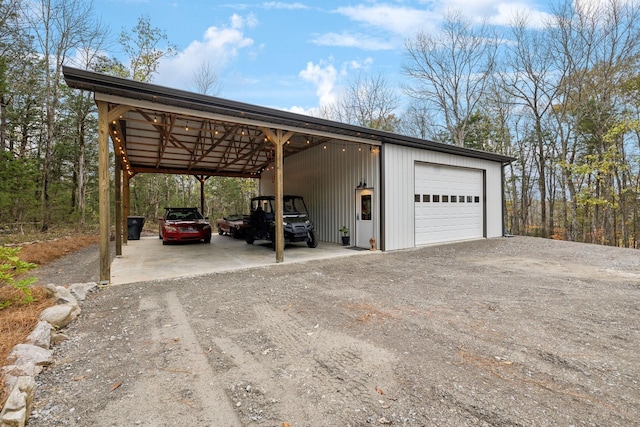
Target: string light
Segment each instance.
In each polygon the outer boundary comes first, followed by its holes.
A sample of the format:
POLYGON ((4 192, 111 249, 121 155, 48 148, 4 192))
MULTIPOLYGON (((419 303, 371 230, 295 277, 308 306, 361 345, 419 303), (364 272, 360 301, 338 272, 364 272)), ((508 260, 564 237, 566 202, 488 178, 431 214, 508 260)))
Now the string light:
POLYGON ((186 122, 185 131, 189 132, 187 131, 189 131, 188 122, 189 121, 186 122))

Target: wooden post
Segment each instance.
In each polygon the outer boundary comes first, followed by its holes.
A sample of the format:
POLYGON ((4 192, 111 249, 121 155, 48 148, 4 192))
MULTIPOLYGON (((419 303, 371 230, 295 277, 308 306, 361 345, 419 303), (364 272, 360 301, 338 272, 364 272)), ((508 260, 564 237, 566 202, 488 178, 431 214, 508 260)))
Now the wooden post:
POLYGON ((275 203, 276 207, 275 216, 275 237, 276 263, 284 262, 284 238, 283 215, 283 147, 287 140, 295 134, 290 131, 285 134, 283 130, 277 129, 274 133, 271 129, 263 128, 263 132, 275 146, 275 203))
POLYGON ((205 210, 205 183, 208 178, 203 175, 199 176, 196 176, 196 177, 200 183, 200 211, 202 215, 206 217, 205 210))
POLYGON ((126 244, 128 243, 127 217, 130 215, 130 177, 127 171, 123 174, 122 197, 123 207, 122 205, 123 216, 122 220, 124 229, 127 230, 123 235, 123 243, 126 244))
POLYGON ((99 195, 100 251, 100 284, 108 284, 110 280, 110 252, 109 248, 110 236, 110 199, 109 166, 109 157, 108 104, 102 101, 98 101, 98 133, 99 155, 99 195))
MULTIPOLYGON (((120 157, 116 154, 115 159, 115 169, 114 167, 115 174, 114 178, 115 192, 115 234, 116 256, 122 256, 122 238, 123 232, 122 209, 122 165, 120 157)), ((127 228, 125 226, 125 233, 127 232, 127 228)))
POLYGON ((284 238, 283 215, 283 148, 284 142, 282 139, 282 131, 277 129, 275 143, 276 147, 275 154, 275 192, 276 212, 275 216, 276 222, 275 226, 276 242, 276 262, 279 263, 284 261, 284 238))

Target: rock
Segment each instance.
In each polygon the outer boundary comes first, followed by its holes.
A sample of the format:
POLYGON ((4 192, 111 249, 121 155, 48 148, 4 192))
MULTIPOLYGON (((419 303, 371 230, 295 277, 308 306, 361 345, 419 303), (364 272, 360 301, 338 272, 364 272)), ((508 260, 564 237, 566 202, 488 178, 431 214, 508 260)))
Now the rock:
POLYGON ((52 283, 50 283, 44 286, 47 291, 48 296, 52 297, 56 294, 57 290, 57 286, 52 283))
POLYGON ((48 322, 56 328, 63 328, 77 318, 81 311, 80 307, 78 305, 64 304, 50 307, 44 310, 40 315, 40 319, 48 322))
POLYGON ((30 376, 19 377, 10 394, 0 415, 1 427, 21 427, 25 426, 28 417, 31 411, 36 386, 34 378, 30 376))
POLYGON ((42 320, 38 322, 35 328, 27 338, 27 343, 32 344, 45 349, 49 349, 51 345, 51 336, 54 329, 47 321, 42 320))
POLYGON ((52 351, 30 344, 18 344, 13 349, 9 355, 8 358, 13 364, 18 366, 27 364, 28 363, 32 363, 37 366, 45 366, 50 364, 53 362, 52 351))
POLYGON ((52 333, 51 338, 51 344, 53 345, 57 345, 64 341, 68 340, 70 338, 65 334, 57 331, 52 333))
POLYGON ((78 300, 73 295, 70 290, 62 286, 57 286, 55 296, 57 300, 57 304, 61 305, 68 304, 78 306, 78 300))
POLYGON ((10 390, 14 385, 15 381, 22 376, 30 376, 34 377, 42 371, 43 367, 32 362, 28 362, 19 365, 13 364, 2 367, 1 371, 5 374, 5 384, 10 390), (12 381, 9 377, 13 377, 13 383, 10 382, 12 381))
POLYGON ((94 282, 88 283, 75 283, 70 286, 71 292, 76 296, 79 301, 85 301, 87 293, 92 291, 98 287, 98 284, 94 282))

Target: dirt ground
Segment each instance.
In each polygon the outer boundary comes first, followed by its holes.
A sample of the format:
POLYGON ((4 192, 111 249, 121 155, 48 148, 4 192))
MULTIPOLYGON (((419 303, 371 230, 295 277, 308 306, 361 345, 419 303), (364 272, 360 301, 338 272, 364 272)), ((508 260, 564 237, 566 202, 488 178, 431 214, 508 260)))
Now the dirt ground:
MULTIPOLYGON (((640 413, 640 251, 521 237, 460 243, 389 253, 365 253, 361 256, 268 267, 192 278, 111 286, 90 296, 84 303, 82 316, 65 331, 71 338, 55 349, 56 363, 39 376, 35 411, 28 426, 357 426, 380 425, 409 426, 638 426, 640 413)), ((38 273, 45 280, 63 284, 87 280, 87 257, 98 256, 93 250, 75 255, 38 273)))

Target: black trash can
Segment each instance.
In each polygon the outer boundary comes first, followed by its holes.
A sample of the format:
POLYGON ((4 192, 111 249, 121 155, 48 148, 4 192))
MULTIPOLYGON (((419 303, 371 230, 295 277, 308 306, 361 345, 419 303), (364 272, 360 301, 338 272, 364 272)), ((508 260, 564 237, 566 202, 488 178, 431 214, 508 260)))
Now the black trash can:
POLYGON ((128 240, 139 240, 143 227, 145 221, 145 217, 139 216, 128 216, 127 219, 128 236, 128 240))

